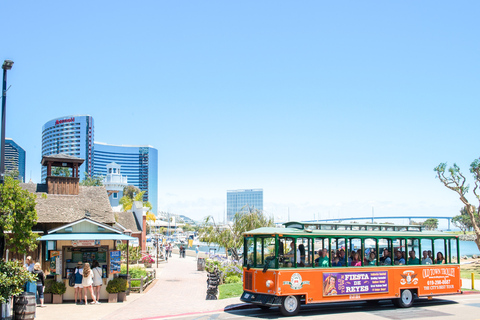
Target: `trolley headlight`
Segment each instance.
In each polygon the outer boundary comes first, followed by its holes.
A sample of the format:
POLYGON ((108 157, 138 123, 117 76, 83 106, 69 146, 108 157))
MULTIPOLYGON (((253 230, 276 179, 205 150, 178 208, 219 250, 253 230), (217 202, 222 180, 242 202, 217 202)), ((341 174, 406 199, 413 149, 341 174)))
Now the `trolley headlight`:
POLYGON ((266 287, 268 288, 272 287, 274 283, 273 282, 272 280, 267 280, 266 283, 266 287))

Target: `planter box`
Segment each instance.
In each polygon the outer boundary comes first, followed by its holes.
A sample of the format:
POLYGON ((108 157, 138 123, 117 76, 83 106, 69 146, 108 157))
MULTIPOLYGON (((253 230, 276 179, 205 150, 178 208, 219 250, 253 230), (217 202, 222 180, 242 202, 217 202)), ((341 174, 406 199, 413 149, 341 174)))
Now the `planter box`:
POLYGON ((109 293, 108 298, 108 303, 117 303, 118 295, 117 293, 109 293))
POLYGON ((52 303, 52 298, 53 300, 52 294, 53 293, 44 293, 44 303, 52 303))
POLYGON ((53 296, 52 303, 55 304, 62 304, 63 302, 63 295, 53 294, 53 296))
POLYGON ((118 295, 118 302, 123 302, 127 300, 126 296, 126 292, 119 292, 118 295))

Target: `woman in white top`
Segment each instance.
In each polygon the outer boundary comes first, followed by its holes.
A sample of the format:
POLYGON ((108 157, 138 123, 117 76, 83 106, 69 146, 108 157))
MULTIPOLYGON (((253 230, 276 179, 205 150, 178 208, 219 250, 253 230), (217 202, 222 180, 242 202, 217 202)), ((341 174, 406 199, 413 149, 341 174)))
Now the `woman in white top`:
POLYGON ((85 303, 86 305, 87 303, 87 291, 89 290, 92 297, 92 301, 91 304, 98 304, 98 303, 93 292, 92 286, 93 282, 93 273, 90 268, 90 264, 85 262, 83 270, 83 278, 82 283, 84 291, 85 303))
POLYGON ((98 261, 93 261, 92 265, 93 279, 93 291, 97 299, 98 304, 98 300, 100 299, 100 292, 102 284, 102 268, 99 267, 99 265, 98 261))

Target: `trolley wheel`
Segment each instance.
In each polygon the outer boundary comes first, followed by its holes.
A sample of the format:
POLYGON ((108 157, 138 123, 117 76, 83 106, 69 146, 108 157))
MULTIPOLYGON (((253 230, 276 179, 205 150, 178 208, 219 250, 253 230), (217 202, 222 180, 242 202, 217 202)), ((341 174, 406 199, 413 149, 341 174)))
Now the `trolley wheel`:
POLYGON ((395 306, 402 308, 408 308, 412 306, 414 301, 414 294, 411 290, 407 289, 403 290, 401 292, 400 298, 392 300, 394 301, 395 306))
POLYGON ((294 316, 298 314, 300 307, 300 300, 298 296, 294 296, 290 295, 283 298, 281 303, 280 308, 281 313, 285 316, 294 316))

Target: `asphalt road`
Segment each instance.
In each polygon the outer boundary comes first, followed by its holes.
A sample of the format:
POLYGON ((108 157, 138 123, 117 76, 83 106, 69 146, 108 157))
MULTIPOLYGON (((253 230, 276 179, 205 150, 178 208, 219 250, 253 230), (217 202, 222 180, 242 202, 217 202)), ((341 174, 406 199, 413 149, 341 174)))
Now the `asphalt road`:
POLYGON ((476 320, 480 319, 480 294, 465 294, 461 295, 447 296, 430 300, 425 298, 415 300, 414 307, 402 309, 394 307, 392 303, 388 301, 382 301, 375 305, 370 305, 364 302, 338 303, 333 304, 311 305, 302 306, 299 314, 294 317, 283 317, 278 308, 273 308, 267 311, 263 311, 258 308, 253 308, 216 313, 202 314, 176 317, 173 319, 192 320, 220 320, 233 319, 237 320, 246 319, 300 319, 304 320, 306 319, 359 320, 364 319, 373 320, 380 319, 397 320, 414 319, 418 320, 425 319, 433 319, 437 320, 448 319, 476 320))

